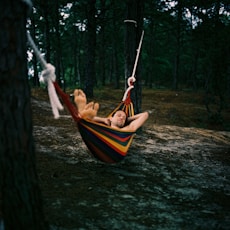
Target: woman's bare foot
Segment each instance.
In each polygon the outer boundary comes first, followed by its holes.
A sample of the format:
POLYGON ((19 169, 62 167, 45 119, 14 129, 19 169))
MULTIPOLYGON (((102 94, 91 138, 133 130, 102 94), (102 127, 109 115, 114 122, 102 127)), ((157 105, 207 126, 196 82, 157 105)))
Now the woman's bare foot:
POLYGON ((81 117, 85 118, 92 119, 96 116, 99 109, 99 104, 97 103, 91 102, 87 104, 84 109, 80 112, 81 116, 81 117))
POLYGON ((79 112, 82 112, 80 111, 84 110, 85 106, 86 106, 87 100, 85 93, 80 89, 76 89, 74 92, 74 101, 77 107, 79 112))

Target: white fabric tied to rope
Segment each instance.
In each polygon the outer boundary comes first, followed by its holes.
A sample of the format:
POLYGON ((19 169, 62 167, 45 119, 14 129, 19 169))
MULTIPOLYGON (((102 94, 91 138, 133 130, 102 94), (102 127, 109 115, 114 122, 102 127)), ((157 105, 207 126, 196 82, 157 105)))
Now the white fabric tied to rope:
POLYGON ((63 107, 59 100, 58 95, 57 97, 56 91, 54 87, 53 83, 56 79, 55 71, 55 67, 52 65, 48 63, 47 65, 46 63, 46 67, 41 73, 40 82, 43 82, 47 84, 48 92, 49 97, 51 106, 54 116, 55 119, 57 119, 60 117, 59 112, 59 110, 63 110, 63 107))

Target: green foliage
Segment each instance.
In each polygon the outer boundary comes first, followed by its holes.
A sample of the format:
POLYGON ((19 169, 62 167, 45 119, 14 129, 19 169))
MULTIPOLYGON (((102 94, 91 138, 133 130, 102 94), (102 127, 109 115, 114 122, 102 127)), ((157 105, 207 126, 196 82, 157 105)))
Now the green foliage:
MULTIPOLYGON (((217 94, 221 92, 224 97, 229 96, 230 84, 229 74, 230 46, 230 25, 229 6, 226 0, 218 1, 190 1, 154 1, 146 0, 144 4, 144 26, 145 34, 140 57, 141 74, 143 82, 150 87, 156 86, 167 87, 172 87, 173 79, 177 78, 179 90, 185 86, 194 90, 203 89, 217 94)), ((34 1, 34 11, 31 22, 28 26, 32 33, 36 35, 36 42, 45 54, 47 59, 56 66, 58 79, 64 79, 68 87, 80 86, 84 88, 86 78, 87 66, 87 35, 88 31, 87 24, 88 17, 87 6, 95 1, 88 0, 71 2, 63 0, 57 1, 34 1)), ((95 15, 96 25, 95 76, 92 80, 95 86, 102 86, 106 84, 115 84, 124 79, 125 68, 124 43, 124 24, 127 1, 103 1, 95 0, 96 13, 95 15)))

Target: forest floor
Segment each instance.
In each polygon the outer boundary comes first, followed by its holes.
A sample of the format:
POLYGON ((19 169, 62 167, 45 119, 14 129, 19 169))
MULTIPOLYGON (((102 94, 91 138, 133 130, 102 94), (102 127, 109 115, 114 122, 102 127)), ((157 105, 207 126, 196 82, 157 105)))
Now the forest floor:
MULTIPOLYGON (((142 110, 148 110, 150 115, 148 120, 143 127, 142 133, 135 136, 127 156, 122 162, 115 164, 106 164, 98 161, 90 155, 78 132, 74 123, 67 111, 62 111, 60 119, 53 119, 46 89, 32 89, 32 102, 34 133, 36 148, 38 173, 44 202, 46 217, 52 229, 58 230, 75 229, 130 229, 134 230, 165 229, 228 229, 230 225, 230 130, 230 110, 225 110, 222 114, 223 118, 222 123, 216 124, 208 122, 208 115, 205 107, 203 94, 181 91, 176 92, 165 90, 143 90, 142 105, 142 110)), ((104 116, 114 109, 119 102, 123 94, 122 90, 96 90, 94 100, 100 102, 100 110, 99 115, 104 116)))

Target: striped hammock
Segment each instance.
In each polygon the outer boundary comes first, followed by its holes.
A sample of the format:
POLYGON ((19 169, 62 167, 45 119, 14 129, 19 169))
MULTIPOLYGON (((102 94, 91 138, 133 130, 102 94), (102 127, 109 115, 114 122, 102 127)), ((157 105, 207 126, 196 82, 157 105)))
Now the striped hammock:
MULTIPOLYGON (((108 163, 116 163, 124 159, 127 154, 129 148, 135 134, 135 132, 130 132, 114 129, 106 125, 87 119, 80 118, 77 108, 70 100, 69 95, 63 92, 62 90, 56 82, 53 82, 55 88, 57 92, 66 106, 72 117, 76 122, 79 131, 81 135, 83 140, 93 156, 101 161, 108 163)), ((128 116, 132 116, 134 114, 133 105, 130 99, 130 94, 126 100, 121 102, 108 116, 112 116, 117 110, 121 110, 125 111, 128 116)))

